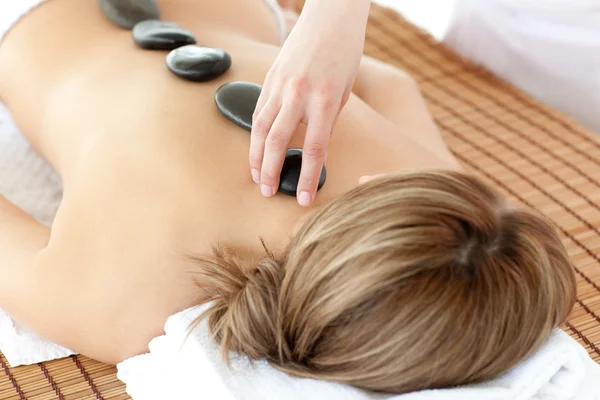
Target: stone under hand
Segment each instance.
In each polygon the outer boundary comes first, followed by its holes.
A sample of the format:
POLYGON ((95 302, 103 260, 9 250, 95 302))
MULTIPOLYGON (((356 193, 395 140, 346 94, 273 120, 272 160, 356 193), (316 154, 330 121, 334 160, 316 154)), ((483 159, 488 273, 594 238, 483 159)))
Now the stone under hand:
MULTIPOLYGON (((280 177, 279 193, 295 197, 297 195, 297 191, 302 164, 302 149, 289 149, 288 148, 280 177)), ((327 175, 326 167, 324 165, 319 178, 318 189, 319 191, 324 185, 326 181, 327 175)))

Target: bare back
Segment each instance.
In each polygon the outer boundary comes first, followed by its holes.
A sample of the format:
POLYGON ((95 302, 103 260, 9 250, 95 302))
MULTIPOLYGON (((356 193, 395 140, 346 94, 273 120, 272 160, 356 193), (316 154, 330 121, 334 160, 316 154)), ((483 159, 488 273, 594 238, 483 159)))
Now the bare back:
MULTIPOLYGON (((294 199, 280 195, 265 200, 250 178, 248 163, 249 134, 225 120, 214 106, 215 89, 227 82, 240 80, 261 83, 278 52, 276 24, 263 1, 159 1, 164 19, 174 21, 195 33, 200 44, 224 49, 232 55, 233 68, 217 80, 200 84, 183 81, 171 74, 165 66, 166 53, 144 51, 135 47, 130 32, 114 28, 101 14, 96 1, 50 0, 22 20, 0 46, 0 97, 8 105, 21 129, 39 153, 55 167, 64 181, 65 194, 37 275, 43 284, 36 293, 47 301, 33 301, 28 305, 1 305, 40 335, 94 358, 114 363, 145 350, 149 340, 160 334, 167 316, 200 302, 192 279, 194 267, 186 255, 210 253, 212 244, 223 243, 251 256, 261 253, 259 236, 274 249, 284 247, 296 221, 357 185, 362 175, 390 172, 404 168, 445 167, 449 164, 406 136, 407 131, 438 135, 415 93, 406 92, 404 115, 420 115, 398 124, 386 119, 354 95, 340 116, 332 137, 327 163, 328 180, 311 209, 300 208, 294 199)), ((290 147, 302 147, 304 131, 300 127, 290 147)))

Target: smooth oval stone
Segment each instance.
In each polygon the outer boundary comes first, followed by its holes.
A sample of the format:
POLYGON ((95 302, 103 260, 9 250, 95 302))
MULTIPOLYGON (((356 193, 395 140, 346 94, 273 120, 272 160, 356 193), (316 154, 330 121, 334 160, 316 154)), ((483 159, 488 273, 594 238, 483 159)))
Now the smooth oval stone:
POLYGON ((150 19, 160 19, 160 10, 155 0, 99 0, 100 7, 105 16, 116 25, 125 29, 131 29, 139 22, 150 19))
POLYGON ((167 56, 166 62, 169 69, 181 78, 192 81, 199 82, 211 80, 220 76, 230 68, 231 64, 231 58, 228 53, 221 49, 191 45, 187 45, 174 50, 167 56))
POLYGON ((215 94, 215 102, 220 112, 230 121, 244 129, 250 132, 252 128, 253 113, 254 113, 258 99, 261 93, 262 86, 254 83, 238 81, 225 84, 218 89, 215 94))
POLYGON ((196 40, 193 34, 174 23, 156 20, 146 20, 136 24, 133 29, 133 37, 136 44, 143 49, 156 50, 173 50, 186 45, 195 44, 196 40))
MULTIPOLYGON (((286 155, 282 170, 280 177, 280 181, 279 192, 283 194, 295 197, 297 194, 297 189, 299 181, 302 163, 302 149, 288 149, 286 155)), ((318 190, 319 190, 324 186, 327 175, 326 168, 324 165, 319 179, 318 190)))

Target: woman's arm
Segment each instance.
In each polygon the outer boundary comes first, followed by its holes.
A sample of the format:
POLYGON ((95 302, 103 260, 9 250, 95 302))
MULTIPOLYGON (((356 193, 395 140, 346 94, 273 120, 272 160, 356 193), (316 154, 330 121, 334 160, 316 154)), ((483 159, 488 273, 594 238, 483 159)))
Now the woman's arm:
POLYGON ((16 298, 21 298, 25 301, 28 292, 36 286, 37 279, 31 279, 34 272, 38 267, 42 250, 46 248, 50 235, 49 229, 43 226, 0 194, 0 307, 10 312, 14 305, 16 298))
POLYGON ((71 344, 78 332, 72 328, 77 324, 77 311, 81 316, 81 309, 86 309, 81 294, 85 292, 85 288, 77 276, 61 267, 59 253, 54 252, 52 257, 48 245, 51 232, 0 194, 0 307, 17 321, 41 336, 61 345, 71 344))

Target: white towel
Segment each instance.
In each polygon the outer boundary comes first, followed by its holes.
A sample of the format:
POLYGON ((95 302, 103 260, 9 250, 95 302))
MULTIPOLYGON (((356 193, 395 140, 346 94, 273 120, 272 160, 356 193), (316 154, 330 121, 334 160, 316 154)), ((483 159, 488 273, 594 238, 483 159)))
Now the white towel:
POLYGON ((50 227, 62 198, 62 185, 59 177, 49 165, 36 153, 22 136, 16 126, 6 106, 0 101, 0 194, 17 205, 44 225, 50 227))
POLYGON ((63 358, 71 355, 75 353, 63 347, 48 341, 13 321, 8 314, 0 310, 0 350, 6 358, 10 366, 14 367, 22 365, 29 365, 50 360, 63 358))
POLYGON ((522 400, 600 400, 600 366, 592 361, 587 353, 578 343, 563 332, 557 329, 538 352, 506 374, 486 383, 442 390, 423 391, 402 395, 387 395, 368 392, 344 385, 316 380, 293 378, 271 367, 266 361, 250 362, 247 358, 233 355, 230 369, 219 356, 219 348, 210 337, 205 323, 201 324, 188 339, 184 341, 188 325, 208 306, 197 306, 171 317, 165 325, 165 335, 155 338, 150 344, 150 353, 132 358, 118 365, 118 377, 127 384, 127 392, 136 400, 156 400, 170 398, 185 400, 217 399, 246 400, 304 399, 321 400, 522 400))

